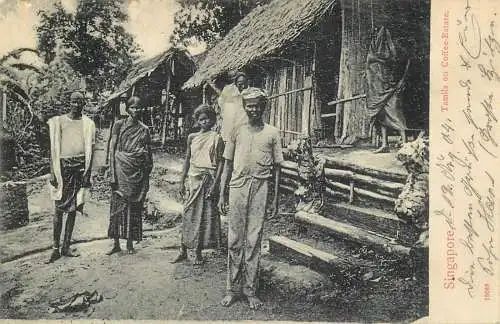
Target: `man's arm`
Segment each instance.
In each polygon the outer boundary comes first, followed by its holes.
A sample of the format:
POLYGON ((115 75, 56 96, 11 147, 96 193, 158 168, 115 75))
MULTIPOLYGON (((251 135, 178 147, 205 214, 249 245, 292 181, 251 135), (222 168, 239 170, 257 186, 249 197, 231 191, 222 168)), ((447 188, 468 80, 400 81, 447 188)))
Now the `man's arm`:
POLYGON ((272 217, 273 217, 277 216, 279 208, 279 191, 281 175, 281 165, 276 163, 275 168, 274 191, 273 206, 273 210, 272 217))
POLYGON ((273 139, 273 149, 274 171, 275 171, 274 188, 273 208, 272 217, 276 217, 278 213, 279 203, 279 193, 281 174, 281 164, 284 160, 283 155, 281 143, 281 137, 278 131, 273 139))
POLYGON ((116 122, 113 127, 112 129, 110 142, 109 159, 109 164, 110 182, 112 186, 116 185, 117 181, 116 179, 115 168, 115 153, 117 145, 118 138, 120 125, 120 122, 116 122))
POLYGON ((83 180, 84 178, 83 187, 90 187, 91 183, 91 174, 94 157, 95 148, 95 144, 93 143, 92 142, 91 149, 91 155, 88 169, 84 175, 83 180))
POLYGON ((221 178, 220 192, 219 199, 218 207, 219 211, 223 214, 226 214, 227 210, 226 191, 229 184, 230 179, 233 169, 233 161, 231 160, 226 159, 224 163, 224 166, 221 178))
POLYGON ((183 166, 183 170, 181 175, 179 189, 179 193, 183 198, 185 194, 185 180, 190 167, 191 151, 191 143, 194 135, 193 134, 189 134, 187 140, 186 149, 186 153, 183 166))
POLYGON ((219 135, 218 142, 216 148, 216 158, 217 164, 214 182, 212 186, 212 188, 210 188, 210 195, 214 194, 217 187, 221 184, 220 182, 223 171, 224 165, 224 160, 223 156, 224 148, 224 143, 221 137, 219 135))

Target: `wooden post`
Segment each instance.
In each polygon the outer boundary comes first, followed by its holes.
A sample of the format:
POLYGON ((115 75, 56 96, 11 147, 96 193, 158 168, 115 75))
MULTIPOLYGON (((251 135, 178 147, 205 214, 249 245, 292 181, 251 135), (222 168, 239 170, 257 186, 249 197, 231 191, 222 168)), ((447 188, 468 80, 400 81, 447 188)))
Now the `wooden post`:
POLYGON ((1 100, 2 114, 2 118, 1 122, 3 126, 7 118, 7 93, 4 91, 2 91, 1 94, 1 100))
POLYGON ((354 181, 351 180, 349 184, 349 202, 351 205, 354 201, 354 181))
POLYGON ((310 100, 310 106, 308 122, 307 135, 309 138, 311 135, 311 131, 312 125, 315 125, 315 121, 310 120, 316 116, 312 117, 313 113, 315 116, 315 111, 317 108, 316 99, 317 101, 317 92, 318 90, 316 80, 316 72, 317 50, 317 46, 316 41, 314 41, 313 46, 313 53, 312 70, 311 72, 312 76, 311 80, 311 84, 313 88, 311 91, 310 100))
POLYGON ((205 104, 207 103, 207 83, 204 83, 204 84, 202 88, 202 103, 205 104))
MULTIPOLYGON (((340 137, 341 122, 343 105, 337 104, 335 108, 335 114, 336 114, 334 130, 334 138, 336 142, 340 137)), ((340 74, 342 72, 342 68, 340 67, 339 72, 337 98, 338 98, 342 95, 343 91, 342 86, 343 88, 343 79, 340 74)), ((341 12, 341 37, 344 37, 345 25, 344 9, 342 7, 341 12)), ((345 53, 341 50, 340 65, 341 65, 344 60, 345 53)), ((342 40, 341 42, 342 46, 343 44, 342 40)))
POLYGON ((168 120, 169 108, 169 94, 171 82, 171 75, 169 72, 167 76, 166 91, 165 110, 165 117, 163 122, 162 137, 162 148, 163 148, 166 142, 167 124, 168 120))

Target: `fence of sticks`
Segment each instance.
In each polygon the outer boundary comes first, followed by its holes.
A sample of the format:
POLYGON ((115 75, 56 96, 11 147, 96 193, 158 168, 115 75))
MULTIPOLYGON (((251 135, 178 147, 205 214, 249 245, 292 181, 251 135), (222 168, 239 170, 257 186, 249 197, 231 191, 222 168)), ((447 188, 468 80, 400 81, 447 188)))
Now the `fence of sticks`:
MULTIPOLYGON (((405 174, 373 169, 354 164, 325 157, 324 172, 325 170, 326 183, 325 194, 330 197, 343 200, 352 203, 361 201, 368 205, 392 211, 396 200, 404 187, 407 177, 405 174)), ((286 160, 282 165, 282 174, 280 186, 285 190, 292 192, 306 179, 301 179, 299 175, 297 162, 286 160)))

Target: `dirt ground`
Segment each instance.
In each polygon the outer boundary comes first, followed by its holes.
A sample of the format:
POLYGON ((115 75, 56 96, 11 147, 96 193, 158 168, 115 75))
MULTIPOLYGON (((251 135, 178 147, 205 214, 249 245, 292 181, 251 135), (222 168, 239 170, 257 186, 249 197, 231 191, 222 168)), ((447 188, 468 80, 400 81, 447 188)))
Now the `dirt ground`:
MULTIPOLYGON (((224 254, 209 250, 205 252, 206 263, 201 267, 194 267, 188 262, 174 265, 170 263, 177 253, 180 239, 179 225, 182 206, 177 195, 178 180, 182 166, 182 157, 156 153, 148 206, 157 212, 150 223, 145 222, 145 239, 137 245, 137 253, 133 255, 121 254, 106 257, 105 252, 111 247, 111 243, 106 237, 109 213, 109 193, 106 179, 98 173, 100 165, 96 166, 92 201, 86 204, 85 215, 77 218, 74 237, 79 244, 73 245, 82 256, 75 258, 64 258, 50 265, 44 263, 50 255, 52 204, 43 185, 30 187, 30 224, 22 228, 0 233, 1 252, 0 285, 0 318, 25 319, 149 319, 190 320, 289 320, 312 321, 402 321, 419 318, 428 313, 425 287, 413 281, 395 277, 374 284, 353 288, 357 291, 348 291, 338 283, 332 282, 331 291, 324 291, 320 298, 312 299, 302 294, 290 295, 283 287, 279 287, 281 294, 267 281, 268 277, 264 276, 261 283, 261 295, 266 305, 260 310, 252 312, 244 302, 239 302, 229 308, 222 307, 219 303, 225 292, 226 259, 224 254), (57 298, 70 296, 79 292, 95 290, 103 296, 103 300, 82 311, 69 313, 48 313, 49 303, 57 298)), ((285 222, 272 220, 267 227, 266 236, 284 230, 285 222)), ((305 270, 278 262, 284 273, 299 273, 305 270)), ((104 155, 101 151, 98 164, 103 164, 104 155)))

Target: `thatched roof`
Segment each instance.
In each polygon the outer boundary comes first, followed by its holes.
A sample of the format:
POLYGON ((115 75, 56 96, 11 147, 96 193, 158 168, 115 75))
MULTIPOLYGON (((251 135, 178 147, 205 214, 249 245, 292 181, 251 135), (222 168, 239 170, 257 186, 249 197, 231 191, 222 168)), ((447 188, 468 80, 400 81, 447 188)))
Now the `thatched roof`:
POLYGON ((255 8, 244 18, 214 47, 208 53, 205 59, 198 68, 195 74, 184 84, 183 89, 191 88, 201 85, 204 81, 212 79, 221 74, 228 71, 242 68, 252 61, 270 54, 284 47, 296 39, 319 21, 337 1, 334 0, 274 0, 268 4, 255 8))
MULTIPOLYGON (((187 50, 174 47, 170 47, 165 51, 153 57, 139 61, 133 65, 129 73, 125 79, 114 93, 110 95, 102 105, 104 106, 108 104, 113 100, 117 98, 127 91, 142 78, 146 77, 160 67, 165 62, 175 57, 180 55, 184 57, 183 63, 187 62, 187 69, 193 74, 196 68, 194 60, 187 50)), ((177 66, 177 62, 175 62, 174 66, 177 66)))

